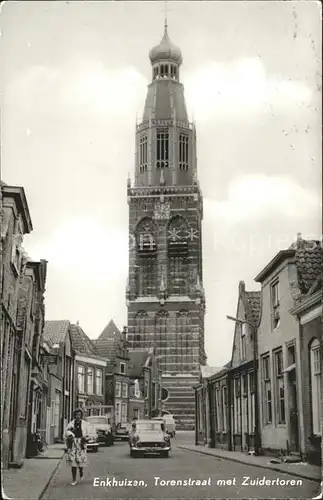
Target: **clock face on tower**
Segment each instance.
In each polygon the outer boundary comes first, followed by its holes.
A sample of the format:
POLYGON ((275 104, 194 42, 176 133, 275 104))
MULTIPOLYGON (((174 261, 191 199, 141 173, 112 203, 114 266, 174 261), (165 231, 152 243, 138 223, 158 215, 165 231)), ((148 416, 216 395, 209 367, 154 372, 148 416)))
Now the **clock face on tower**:
POLYGON ((159 202, 155 205, 154 216, 155 220, 167 220, 170 216, 170 207, 169 203, 163 203, 159 202))

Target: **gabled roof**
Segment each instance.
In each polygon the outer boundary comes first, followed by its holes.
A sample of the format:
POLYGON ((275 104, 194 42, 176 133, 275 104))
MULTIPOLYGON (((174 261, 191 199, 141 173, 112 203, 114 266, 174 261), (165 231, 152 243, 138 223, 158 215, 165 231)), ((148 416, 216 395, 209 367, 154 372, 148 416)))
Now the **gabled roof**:
POLYGON ((95 349, 100 356, 108 357, 112 359, 115 357, 120 343, 122 340, 122 334, 112 319, 110 321, 98 338, 99 339, 92 340, 93 346, 94 344, 95 349))
POLYGON ((149 350, 144 350, 146 351, 129 351, 129 361, 128 370, 129 376, 133 378, 142 376, 144 366, 150 354, 149 350))
POLYGON ((301 294, 307 294, 319 276, 322 276, 322 262, 323 252, 322 243, 318 240, 304 240, 299 233, 296 241, 286 250, 280 251, 260 273, 256 276, 255 281, 262 282, 275 268, 282 260, 294 256, 297 269, 298 277, 298 283, 301 294))
POLYGON ((72 346, 76 353, 81 354, 92 354, 96 355, 98 354, 93 343, 92 342, 79 325, 71 324, 71 334, 72 346))
POLYGON ((98 340, 114 338, 116 336, 121 336, 121 332, 113 320, 114 319, 111 319, 107 326, 104 329, 98 338, 98 340))
POLYGON ((43 341, 47 343, 51 346, 64 342, 70 326, 70 322, 67 320, 56 320, 52 321, 45 321, 43 333, 43 341))

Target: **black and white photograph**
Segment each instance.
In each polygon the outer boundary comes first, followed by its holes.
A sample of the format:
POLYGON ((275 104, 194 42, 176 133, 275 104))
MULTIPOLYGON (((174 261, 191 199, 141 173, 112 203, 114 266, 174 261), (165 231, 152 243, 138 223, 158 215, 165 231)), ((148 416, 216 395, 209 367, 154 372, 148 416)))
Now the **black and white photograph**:
POLYGON ((323 499, 322 180, 322 3, 294 0, 180 1, 43 1, 0 2, 0 132, 1 460, 2 497, 8 500, 245 499, 323 499))

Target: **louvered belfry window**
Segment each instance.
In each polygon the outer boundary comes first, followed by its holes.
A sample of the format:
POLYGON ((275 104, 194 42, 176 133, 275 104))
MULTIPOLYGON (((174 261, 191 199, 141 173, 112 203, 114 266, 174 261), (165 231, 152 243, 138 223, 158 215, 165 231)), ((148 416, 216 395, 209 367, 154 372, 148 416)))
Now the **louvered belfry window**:
POLYGON ((180 134, 179 139, 179 168, 182 170, 188 170, 189 160, 188 136, 187 134, 180 134))
POLYGON ((156 158, 157 162, 156 164, 157 168, 167 168, 169 165, 169 133, 168 129, 157 129, 157 135, 156 140, 157 138, 156 158))

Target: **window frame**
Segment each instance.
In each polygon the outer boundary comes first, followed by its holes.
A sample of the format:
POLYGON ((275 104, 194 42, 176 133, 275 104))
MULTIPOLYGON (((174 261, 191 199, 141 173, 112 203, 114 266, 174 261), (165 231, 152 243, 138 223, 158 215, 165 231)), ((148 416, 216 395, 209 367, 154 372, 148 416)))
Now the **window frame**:
POLYGON ((89 395, 93 395, 94 393, 94 371, 93 367, 89 367, 88 365, 86 375, 87 375, 86 378, 87 383, 86 384, 87 390, 87 394, 89 395), (90 381, 91 379, 91 383, 90 385, 90 381), (90 375, 91 373, 91 377, 90 375))
POLYGON ((121 390, 122 390, 121 388, 122 386, 120 381, 116 381, 115 384, 115 397, 117 398, 121 398, 121 390))
POLYGON ((319 339, 314 338, 310 345, 310 383, 311 389, 310 393, 311 403, 311 423, 312 431, 313 435, 317 436, 321 436, 322 432, 321 427, 322 414, 321 401, 322 388, 321 387, 321 372, 322 368, 321 359, 321 348, 319 339))
POLYGON ((271 283, 270 288, 271 310, 272 318, 272 328, 273 330, 277 329, 280 325, 280 284, 279 279, 276 279, 271 283))
POLYGON ((85 365, 83 365, 79 364, 77 368, 77 374, 78 392, 81 394, 85 394, 85 365), (80 380, 83 376, 82 386, 81 388, 80 380), (83 391, 82 389, 83 387, 83 391))
POLYGON ((262 377, 263 399, 263 420, 265 425, 273 424, 273 395, 272 391, 271 368, 271 358, 269 353, 262 357, 262 377), (270 394, 270 397, 267 396, 270 394))
POLYGON ((98 368, 97 367, 95 374, 95 384, 96 394, 100 396, 104 395, 103 394, 103 370, 98 368), (100 384, 98 384, 98 380, 100 380, 100 384), (99 392, 99 388, 101 389, 99 392))

